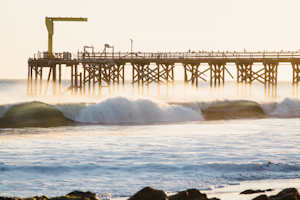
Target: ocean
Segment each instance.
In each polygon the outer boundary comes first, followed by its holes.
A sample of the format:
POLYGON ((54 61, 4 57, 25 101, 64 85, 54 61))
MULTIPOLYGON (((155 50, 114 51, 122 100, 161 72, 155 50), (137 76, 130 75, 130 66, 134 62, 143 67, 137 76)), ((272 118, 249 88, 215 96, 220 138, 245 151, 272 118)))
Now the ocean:
POLYGON ((204 191, 217 191, 222 188, 230 188, 249 180, 273 180, 290 179, 300 183, 300 156, 299 152, 300 130, 300 96, 292 96, 292 83, 280 81, 278 85, 277 98, 265 98, 263 84, 253 84, 251 91, 245 89, 237 88, 234 82, 226 82, 224 89, 211 90, 208 83, 200 83, 198 88, 185 88, 180 81, 176 82, 174 94, 172 88, 167 91, 161 86, 160 96, 157 95, 157 87, 150 87, 150 95, 132 95, 130 82, 125 85, 125 94, 94 96, 76 96, 26 95, 27 80, 0 80, 0 196, 13 196, 26 197, 40 195, 55 196, 64 195, 74 190, 93 191, 102 199, 130 196, 147 185, 170 193, 195 188, 204 191))

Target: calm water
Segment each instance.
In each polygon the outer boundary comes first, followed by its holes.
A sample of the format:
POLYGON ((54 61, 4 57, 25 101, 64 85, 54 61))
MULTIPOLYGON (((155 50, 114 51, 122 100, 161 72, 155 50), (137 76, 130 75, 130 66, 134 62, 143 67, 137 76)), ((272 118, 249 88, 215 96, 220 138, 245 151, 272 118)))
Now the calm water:
MULTIPOLYGON (((93 191, 103 198, 131 195, 145 186, 149 186, 171 192, 193 188, 204 190, 217 190, 217 188, 231 187, 247 180, 276 179, 300 179, 300 157, 299 153, 300 129, 300 99, 292 96, 292 88, 290 82, 280 82, 278 88, 278 99, 264 100, 263 85, 253 83, 252 92, 242 96, 232 81, 227 84, 224 91, 210 91, 208 83, 200 84, 198 90, 189 88, 187 92, 184 91, 184 86, 177 82, 175 96, 170 88, 169 96, 164 95, 157 97, 157 87, 150 88, 150 97, 132 97, 131 84, 126 85, 126 94, 100 97, 48 96, 26 96, 26 81, 18 80, 1 80, 0 85, 0 125, 10 124, 5 128, 0 128, 0 196, 23 196, 46 195, 50 196, 63 195, 76 189, 93 191), (32 119, 28 124, 48 123, 48 127, 16 127, 20 120, 27 122, 28 118, 32 119), (54 120, 71 120, 64 126, 52 127, 54 120)), ((161 87, 161 94, 166 94, 165 88, 161 87)))

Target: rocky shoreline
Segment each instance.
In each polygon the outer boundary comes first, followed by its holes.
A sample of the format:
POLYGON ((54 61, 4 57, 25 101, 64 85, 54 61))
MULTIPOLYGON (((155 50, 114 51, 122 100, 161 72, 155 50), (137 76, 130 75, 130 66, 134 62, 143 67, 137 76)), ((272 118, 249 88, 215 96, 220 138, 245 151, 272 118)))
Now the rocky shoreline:
MULTIPOLYGON (((179 192, 173 195, 168 196, 163 190, 157 190, 150 187, 146 187, 127 199, 130 200, 221 200, 217 198, 207 198, 207 194, 203 193, 196 189, 191 189, 179 192)), ((0 197, 0 200, 99 200, 96 194, 89 191, 87 192, 78 191, 74 191, 64 196, 55 197, 51 198, 47 196, 36 196, 27 198, 15 197, 0 197)), ((277 195, 269 196, 265 194, 258 195, 257 197, 253 198, 253 200, 300 200, 300 194, 296 188, 287 188, 279 192, 277 195)), ((273 189, 263 190, 254 190, 250 189, 244 191, 239 194, 241 195, 245 195, 259 193, 263 193, 273 191, 273 189)))

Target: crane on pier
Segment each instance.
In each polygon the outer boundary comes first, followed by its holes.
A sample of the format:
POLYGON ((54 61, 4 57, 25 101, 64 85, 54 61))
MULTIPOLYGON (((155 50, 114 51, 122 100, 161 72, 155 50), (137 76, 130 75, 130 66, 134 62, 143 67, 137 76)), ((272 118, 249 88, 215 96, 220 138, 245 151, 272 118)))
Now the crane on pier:
POLYGON ((53 22, 56 21, 87 21, 87 18, 76 18, 68 17, 70 18, 53 17, 46 17, 45 20, 46 25, 48 32, 48 58, 51 58, 52 56, 52 47, 53 37, 52 39, 54 32, 54 26, 53 22))

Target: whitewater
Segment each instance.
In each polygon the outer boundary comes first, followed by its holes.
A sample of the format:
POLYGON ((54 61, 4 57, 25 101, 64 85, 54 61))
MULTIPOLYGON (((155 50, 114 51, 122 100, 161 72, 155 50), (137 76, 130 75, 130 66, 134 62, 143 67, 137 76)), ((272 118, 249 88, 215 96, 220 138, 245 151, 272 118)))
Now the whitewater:
MULTIPOLYGON (((265 101, 255 98, 213 98, 209 100, 201 97, 182 99, 172 97, 167 99, 121 95, 84 99, 68 98, 52 99, 52 97, 29 97, 21 93, 12 94, 0 89, 0 196, 18 196, 25 197, 39 195, 57 196, 66 194, 74 190, 93 191, 102 199, 129 196, 146 186, 173 192, 194 188, 206 191, 217 191, 221 188, 229 188, 248 180, 291 179, 299 180, 300 176, 300 156, 299 151, 300 131, 300 102, 298 98, 279 93, 281 98, 265 101)), ((10 83, 11 87, 21 85, 18 81, 10 83)))

